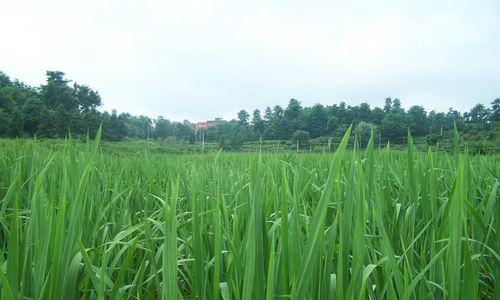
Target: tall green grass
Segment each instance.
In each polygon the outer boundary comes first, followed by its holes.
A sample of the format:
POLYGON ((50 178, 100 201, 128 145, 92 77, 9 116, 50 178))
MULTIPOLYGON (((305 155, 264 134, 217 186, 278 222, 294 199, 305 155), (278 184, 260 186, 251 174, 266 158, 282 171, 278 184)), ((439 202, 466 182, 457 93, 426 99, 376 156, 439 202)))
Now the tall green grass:
POLYGON ((421 153, 414 148, 410 137, 406 151, 376 150, 371 139, 366 150, 347 149, 350 129, 335 153, 303 154, 222 153, 201 155, 167 155, 144 153, 120 155, 101 151, 98 138, 84 146, 75 146, 70 139, 60 147, 47 147, 35 141, 0 140, 0 299, 349 299, 494 299, 500 295, 498 221, 499 156, 472 156, 458 150, 451 154, 421 153))

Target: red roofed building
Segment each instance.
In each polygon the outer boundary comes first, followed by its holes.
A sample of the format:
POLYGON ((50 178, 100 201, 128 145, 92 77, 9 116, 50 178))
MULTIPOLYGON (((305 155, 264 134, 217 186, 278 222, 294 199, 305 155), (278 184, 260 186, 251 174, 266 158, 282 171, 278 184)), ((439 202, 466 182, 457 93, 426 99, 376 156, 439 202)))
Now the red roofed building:
POLYGON ((207 129, 209 126, 208 122, 197 122, 196 125, 196 131, 199 131, 207 129))
POLYGON ((202 122, 197 122, 195 125, 195 130, 198 132, 202 131, 210 127, 216 126, 218 124, 222 122, 223 122, 222 118, 215 118, 214 120, 210 120, 202 122))

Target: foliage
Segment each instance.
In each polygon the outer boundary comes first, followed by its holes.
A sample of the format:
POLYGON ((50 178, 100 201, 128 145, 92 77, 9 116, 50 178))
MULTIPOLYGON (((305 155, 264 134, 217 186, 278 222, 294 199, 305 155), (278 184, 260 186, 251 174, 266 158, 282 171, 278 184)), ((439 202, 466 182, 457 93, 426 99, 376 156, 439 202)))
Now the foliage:
POLYGON ((308 132, 303 130, 296 130, 292 135, 291 140, 292 142, 297 143, 300 148, 304 148, 304 147, 308 146, 310 138, 311 138, 308 132))
POLYGON ((168 137, 173 135, 173 127, 170 121, 160 116, 155 122, 154 131, 154 138, 157 139, 164 139, 168 137))
MULTIPOLYGON (((284 297, 296 299, 496 299, 498 279, 498 195, 499 179, 498 156, 472 156, 464 152, 447 153, 419 152, 409 138, 406 151, 374 150, 373 136, 365 151, 347 150, 348 132, 334 154, 290 154, 222 153, 202 155, 168 155, 145 152, 118 154, 106 151, 99 144, 99 139, 81 145, 67 139, 63 144, 53 145, 33 140, 0 140, 0 218, 1 222, 0 249, 0 299, 271 299, 284 297)), ((155 144, 143 139, 140 143, 155 144)))
MULTIPOLYGON (((474 149, 482 149, 489 152, 494 142, 494 138, 489 138, 500 125, 500 99, 495 99, 489 108, 482 104, 475 105, 470 111, 461 113, 451 108, 446 112, 427 111, 421 106, 412 106, 406 112, 399 99, 387 98, 383 108, 372 108, 366 102, 352 107, 344 102, 325 106, 317 103, 311 107, 303 107, 299 100, 291 98, 285 109, 279 105, 266 108, 262 117, 260 109, 254 110, 251 115, 245 110, 239 110, 236 120, 211 122, 208 129, 197 130, 195 125, 186 120, 182 122, 173 122, 160 116, 155 119, 145 116, 135 116, 127 113, 103 112, 98 110, 102 103, 99 93, 85 85, 74 83, 65 78, 65 73, 58 71, 47 71, 47 83, 38 87, 30 87, 16 80, 12 81, 6 74, 0 72, 0 137, 25 137, 60 138, 67 137, 70 132, 72 136, 94 136, 101 125, 103 126, 103 139, 113 141, 132 139, 173 139, 193 144, 203 138, 206 142, 219 143, 222 148, 229 150, 240 150, 244 143, 266 140, 289 141, 294 133, 299 130, 307 132, 312 139, 323 137, 339 142, 347 128, 352 124, 356 129, 359 124, 373 124, 378 130, 376 134, 378 144, 405 145, 408 129, 416 137, 429 141, 428 145, 437 145, 438 140, 447 141, 455 123, 460 134, 475 142, 474 149), (485 138, 480 141, 470 136, 474 134, 479 138, 485 138)), ((366 129, 363 137, 359 135, 362 147, 366 146, 366 129)))
POLYGON ((261 114, 260 110, 256 109, 255 109, 253 113, 252 121, 252 125, 255 136, 261 138, 264 132, 265 127, 265 123, 261 116, 261 114))
POLYGON ((158 118, 154 123, 160 125, 155 135, 153 120, 145 116, 133 116, 127 113, 107 112, 101 112, 97 110, 102 104, 101 98, 98 92, 85 85, 75 83, 70 85, 71 81, 65 78, 65 73, 58 71, 47 71, 47 83, 37 88, 28 86, 18 81, 11 81, 7 75, 0 71, 0 137, 32 136, 58 138, 64 138, 70 133, 74 136, 94 136, 101 125, 104 127, 103 138, 107 140, 116 141, 133 138, 147 139, 151 137, 165 138, 170 135, 175 135, 188 142, 193 142, 195 133, 190 123, 178 123, 176 132, 164 122, 170 121, 158 118))
MULTIPOLYGON (((361 147, 366 147, 366 146, 371 135, 372 130, 376 132, 376 127, 375 125, 371 123, 367 123, 362 121, 356 125, 356 127, 354 131, 358 139, 359 143, 361 147)), ((376 142, 375 139, 374 142, 376 142)))

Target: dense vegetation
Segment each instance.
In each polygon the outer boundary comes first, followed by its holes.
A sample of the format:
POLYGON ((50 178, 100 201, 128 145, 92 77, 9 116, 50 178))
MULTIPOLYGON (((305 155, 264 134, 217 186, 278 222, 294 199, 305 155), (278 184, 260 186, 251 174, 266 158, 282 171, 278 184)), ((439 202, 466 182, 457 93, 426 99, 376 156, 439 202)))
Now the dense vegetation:
POLYGON ((56 147, 49 147, 34 140, 0 140, 0 299, 195 299, 362 299, 493 299, 500 294, 499 277, 498 208, 499 156, 471 156, 459 150, 456 137, 454 153, 421 152, 414 149, 411 138, 405 151, 374 150, 373 135, 365 151, 346 149, 350 128, 335 153, 295 154, 223 153, 199 155, 117 154, 102 152, 98 139, 85 145, 76 145, 70 140, 56 147))
MULTIPOLYGON (((302 107, 298 100, 291 99, 288 106, 284 108, 278 105, 273 108, 267 107, 263 113, 257 109, 252 112, 252 117, 245 109, 238 112, 237 119, 219 124, 204 131, 204 141, 217 143, 226 149, 240 149, 245 142, 264 140, 291 140, 303 148, 308 146, 310 140, 325 144, 330 139, 338 143, 348 126, 353 125, 362 147, 366 146, 371 128, 375 127, 375 144, 384 144, 388 142, 394 144, 404 144, 408 129, 417 137, 423 137, 428 146, 451 141, 451 133, 454 121, 473 152, 497 152, 500 133, 500 99, 493 100, 490 109, 479 103, 463 114, 451 108, 448 112, 426 112, 422 106, 412 106, 407 111, 403 109, 399 100, 387 98, 384 108, 371 108, 366 102, 356 106, 350 106, 343 102, 327 106, 317 104, 311 107, 302 107)), ((191 143, 201 139, 201 133, 195 131, 194 126, 189 121, 179 122, 172 122, 162 117, 154 119, 144 116, 135 116, 125 113, 118 114, 114 111, 110 113, 97 111, 102 102, 99 94, 87 86, 78 84, 71 85, 62 72, 48 71, 46 84, 36 88, 28 86, 18 81, 13 81, 6 75, 0 72, 0 137, 32 136, 65 138, 70 131, 73 136, 94 136, 102 123, 103 129, 103 139, 114 141, 129 139, 166 139, 191 143)))

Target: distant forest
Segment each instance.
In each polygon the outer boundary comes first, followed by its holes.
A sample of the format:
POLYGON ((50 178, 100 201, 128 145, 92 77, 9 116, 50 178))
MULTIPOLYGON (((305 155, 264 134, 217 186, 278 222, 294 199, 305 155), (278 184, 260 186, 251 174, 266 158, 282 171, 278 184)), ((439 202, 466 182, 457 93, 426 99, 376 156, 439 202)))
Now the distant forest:
POLYGON ((297 99, 291 99, 286 107, 276 106, 267 108, 262 112, 256 108, 252 113, 242 110, 237 113, 237 119, 219 122, 214 126, 197 133, 195 125, 186 120, 182 122, 172 122, 162 117, 154 119, 144 116, 134 116, 127 113, 101 112, 97 109, 103 104, 99 93, 87 86, 74 83, 65 78, 65 73, 58 71, 46 71, 47 83, 35 88, 17 80, 12 80, 4 73, 0 71, 0 137, 22 137, 65 138, 70 132, 72 136, 94 136, 101 124, 103 128, 103 139, 114 141, 130 139, 166 139, 191 143, 203 139, 207 142, 216 142, 227 148, 238 149, 244 142, 264 140, 283 140, 296 141, 302 145, 311 140, 335 140, 340 138, 351 123, 362 145, 373 127, 378 143, 403 144, 409 129, 413 137, 424 137, 429 145, 433 145, 448 137, 455 123, 459 131, 470 139, 495 146, 497 137, 500 133, 500 98, 493 100, 488 107, 478 103, 468 111, 462 113, 451 108, 446 112, 427 111, 421 106, 412 106, 407 110, 403 109, 399 99, 386 98, 384 108, 375 107, 371 108, 366 102, 352 107, 343 102, 326 106, 319 104, 309 107, 303 107, 297 99))

